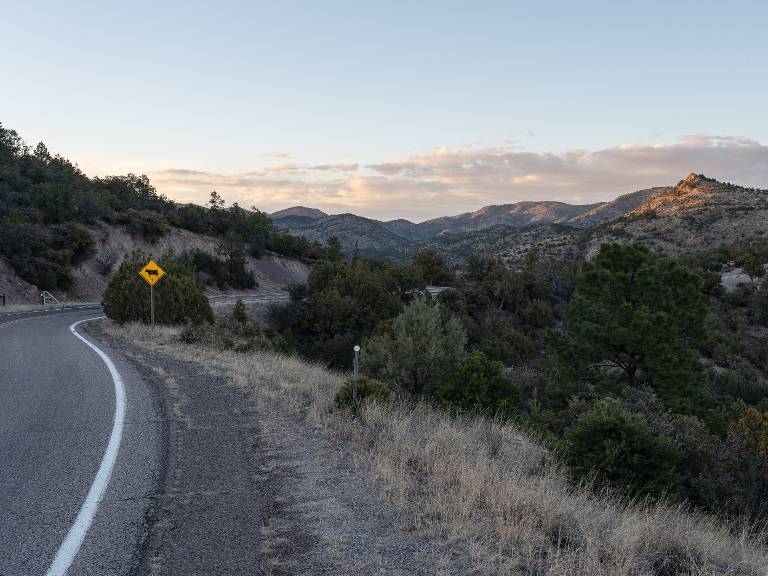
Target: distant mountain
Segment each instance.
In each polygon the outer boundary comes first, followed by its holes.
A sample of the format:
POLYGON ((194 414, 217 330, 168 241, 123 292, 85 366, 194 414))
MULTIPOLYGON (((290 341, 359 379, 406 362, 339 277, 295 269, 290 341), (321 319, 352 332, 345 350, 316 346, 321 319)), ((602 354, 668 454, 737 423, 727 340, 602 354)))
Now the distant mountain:
POLYGON ((349 214, 328 216, 318 210, 296 207, 271 215, 280 228, 293 234, 324 242, 331 236, 337 236, 346 254, 352 254, 357 245, 359 255, 405 259, 420 249, 436 249, 456 264, 475 252, 500 255, 511 264, 534 247, 542 256, 568 260, 590 256, 602 242, 643 241, 664 253, 674 254, 703 249, 754 237, 765 237, 768 233, 768 192, 724 183, 699 175, 692 174, 674 186, 650 188, 622 195, 611 201, 585 205, 572 205, 560 202, 545 201, 486 206, 478 211, 416 223, 401 219, 384 222, 349 214))
POLYGON ((432 236, 431 230, 421 224, 417 224, 404 219, 398 219, 396 220, 388 221, 383 223, 389 230, 409 240, 420 240, 432 236))
POLYGON ((305 217, 313 219, 321 218, 329 215, 328 214, 318 209, 299 206, 294 206, 273 213, 269 215, 273 220, 296 216, 301 217, 305 217))
POLYGON ((301 229, 312 226, 317 222, 329 216, 318 218, 300 215, 287 215, 285 216, 275 218, 271 216, 273 223, 280 229, 287 231, 293 229, 301 229))
MULTIPOLYGON (((519 227, 532 225, 565 222, 596 210, 605 203, 582 205, 570 205, 562 202, 543 201, 489 206, 475 212, 439 218, 420 223, 414 223, 404 219, 400 219, 384 222, 350 214, 336 215, 327 215, 321 211, 303 207, 294 207, 274 213, 270 216, 278 227, 293 234, 324 243, 332 234, 339 238, 345 253, 351 254, 356 246, 360 255, 397 257, 410 252, 409 245, 413 243, 429 244, 429 239, 442 235, 476 232, 499 226, 519 227)), ((600 215, 596 212, 590 220, 600 220, 600 215)))
POLYGON ((467 232, 443 234, 424 240, 412 243, 406 247, 403 254, 407 259, 420 250, 430 249, 440 252, 451 265, 460 265, 473 255, 480 254, 500 256, 508 265, 513 267, 534 247, 541 258, 563 261, 576 261, 582 257, 582 249, 579 241, 583 234, 583 229, 568 224, 546 223, 523 226, 499 225, 479 230, 467 232))
POLYGON ((639 206, 616 219, 599 224, 589 231, 587 256, 594 253, 602 242, 643 241, 661 253, 675 255, 706 249, 754 238, 768 238, 768 190, 744 187, 718 181, 699 174, 691 174, 673 187, 664 189, 639 206))
POLYGON ((533 224, 556 223, 567 222, 581 215, 594 210, 603 204, 574 205, 553 201, 528 201, 511 204, 486 206, 475 212, 461 214, 456 216, 443 217, 423 222, 419 226, 430 231, 432 236, 447 233, 476 231, 498 225, 519 226, 525 226, 533 224))
POLYGON ((611 201, 602 203, 590 210, 576 216, 567 221, 570 223, 581 226, 589 226, 594 225, 603 221, 615 219, 623 214, 633 210, 659 195, 669 191, 672 187, 656 187, 622 195, 611 201))
POLYGON ((338 214, 315 219, 292 216, 275 220, 276 225, 282 230, 297 235, 324 243, 332 236, 336 236, 339 240, 345 253, 350 256, 356 249, 362 255, 377 257, 398 257, 409 239, 394 232, 383 222, 351 214, 338 214))

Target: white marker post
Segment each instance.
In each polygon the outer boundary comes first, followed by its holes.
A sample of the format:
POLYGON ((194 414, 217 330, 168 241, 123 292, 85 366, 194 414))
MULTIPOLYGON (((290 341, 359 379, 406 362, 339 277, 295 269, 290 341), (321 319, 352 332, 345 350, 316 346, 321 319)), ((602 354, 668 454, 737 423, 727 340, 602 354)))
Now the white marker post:
POLYGON ((354 349, 353 374, 352 391, 353 403, 353 416, 357 415, 356 414, 357 408, 357 404, 358 392, 357 383, 359 367, 359 358, 360 346, 355 344, 354 349))

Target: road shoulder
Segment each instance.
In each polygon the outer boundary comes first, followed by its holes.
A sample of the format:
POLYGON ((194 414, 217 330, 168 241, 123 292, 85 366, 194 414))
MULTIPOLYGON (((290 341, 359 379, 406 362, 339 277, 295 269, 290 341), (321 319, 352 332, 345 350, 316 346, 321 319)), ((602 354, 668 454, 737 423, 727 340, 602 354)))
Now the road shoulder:
POLYGON ((196 575, 279 574, 439 574, 441 556, 435 545, 414 533, 405 515, 381 497, 364 466, 355 466, 352 447, 339 437, 320 430, 273 398, 247 393, 225 370, 178 357, 173 347, 139 345, 101 333, 99 337, 118 347, 139 366, 151 367, 153 380, 166 391, 169 415, 168 475, 164 493, 160 495, 146 550, 142 573, 196 575))

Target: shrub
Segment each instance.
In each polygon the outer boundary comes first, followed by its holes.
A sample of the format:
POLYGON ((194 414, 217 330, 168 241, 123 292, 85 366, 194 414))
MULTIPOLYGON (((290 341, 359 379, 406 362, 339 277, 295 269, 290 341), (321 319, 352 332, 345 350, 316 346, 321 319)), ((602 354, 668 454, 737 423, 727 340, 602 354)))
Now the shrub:
POLYGON ((308 297, 310 293, 307 284, 295 283, 294 284, 290 284, 287 288, 288 293, 292 302, 298 302, 308 297))
POLYGON ((270 351, 281 349, 281 346, 276 346, 254 328, 254 324, 240 324, 235 328, 220 319, 216 323, 190 324, 186 325, 180 332, 180 339, 187 344, 197 344, 219 350, 229 350, 240 353, 245 353, 259 350, 270 351))
MULTIPOLYGON (((154 287, 155 321, 160 324, 196 324, 213 321, 213 312, 197 281, 195 273, 188 261, 170 256, 164 256, 158 262, 167 274, 154 287)), ((135 251, 130 257, 124 260, 112 278, 103 296, 103 303, 105 314, 114 321, 120 324, 127 322, 150 323, 150 288, 138 274, 149 258, 140 251, 135 251)))
POLYGON ((474 348, 481 350, 488 358, 502 362, 506 366, 519 366, 533 357, 536 351, 535 345, 530 336, 515 329, 509 321, 498 315, 491 315, 484 319, 473 328, 470 334, 470 341, 474 342, 474 348))
POLYGON ((434 250, 423 250, 418 252, 413 256, 412 261, 413 266, 418 270, 426 282, 431 285, 452 283, 453 278, 448 270, 443 256, 434 250))
POLYGON ((155 211, 149 210, 140 210, 128 209, 122 218, 132 236, 141 236, 149 242, 154 243, 160 238, 167 234, 170 228, 166 219, 163 215, 155 211))
MULTIPOLYGON (((367 400, 372 399, 379 401, 386 401, 391 398, 392 392, 388 385, 382 382, 364 377, 360 377, 357 381, 357 401, 359 406, 367 400)), ((350 408, 353 404, 353 384, 352 379, 347 379, 343 384, 335 396, 335 403, 338 408, 350 408)))
POLYGON ((392 327, 392 336, 385 331, 368 339, 364 347, 362 357, 362 364, 373 376, 397 384, 413 395, 431 392, 437 384, 446 379, 464 354, 466 335, 459 321, 455 318, 450 318, 445 322, 441 317, 439 306, 428 303, 424 298, 416 298, 395 320, 392 327))
POLYGON ((421 287, 411 268, 382 261, 371 261, 359 259, 355 263, 343 262, 320 262, 313 267, 306 288, 296 288, 292 290, 292 302, 278 315, 271 315, 275 328, 284 330, 304 356, 326 362, 335 367, 350 367, 352 346, 360 343, 381 321, 395 316, 402 310, 403 300, 415 289, 421 287))
POLYGON ((5 257, 21 278, 43 290, 67 290, 73 283, 70 267, 83 261, 93 253, 94 243, 87 229, 80 224, 69 222, 63 224, 47 225, 25 222, 14 222, 0 221, 0 255, 5 257))
POLYGON ((768 326, 768 279, 762 283, 762 285, 755 299, 755 314, 756 320, 764 325, 768 326))
POLYGON ((607 398, 598 402, 580 417, 576 423, 566 432, 566 459, 576 474, 587 476, 594 472, 598 484, 610 483, 629 487, 634 493, 642 495, 657 495, 667 491, 674 491, 680 480, 675 470, 678 455, 669 438, 655 434, 645 421, 638 416, 626 412, 618 401, 612 398, 607 398))
POLYGON ((738 421, 733 432, 739 439, 744 458, 752 463, 751 468, 755 469, 763 479, 768 479, 768 415, 752 407, 745 407, 743 416, 738 421))
POLYGON ((220 253, 228 257, 225 259, 199 249, 192 250, 187 257, 191 260, 196 271, 202 273, 206 279, 207 284, 215 284, 221 290, 231 287, 237 289, 250 289, 258 285, 252 273, 246 269, 244 254, 234 250, 230 254, 225 247, 220 253))
POLYGON ((242 324, 246 323, 248 320, 248 316, 245 304, 242 300, 238 298, 235 303, 232 313, 232 318, 233 320, 242 324))
POLYGON ((522 316, 528 325, 538 328, 542 328, 551 325, 553 321, 553 313, 550 304, 544 300, 539 298, 533 298, 522 310, 522 316))
POLYGON ((233 336, 224 326, 217 323, 200 323, 196 324, 186 324, 179 334, 181 341, 188 344, 199 344, 219 349, 232 349, 235 344, 233 336))
POLYGON ((448 379, 438 384, 435 388, 433 394, 435 398, 444 404, 466 408, 486 410, 492 413, 512 413, 520 404, 520 391, 509 378, 504 375, 502 362, 489 360, 481 351, 475 350, 470 353, 459 362, 455 370, 448 379))

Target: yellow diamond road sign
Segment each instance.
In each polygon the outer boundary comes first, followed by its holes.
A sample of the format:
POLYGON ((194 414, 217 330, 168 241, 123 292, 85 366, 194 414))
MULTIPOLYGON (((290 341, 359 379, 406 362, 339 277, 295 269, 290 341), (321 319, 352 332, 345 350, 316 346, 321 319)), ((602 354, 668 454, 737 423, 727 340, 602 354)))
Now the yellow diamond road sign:
POLYGON ((151 259, 138 274, 151 286, 152 286, 158 282, 165 274, 164 270, 151 259))

